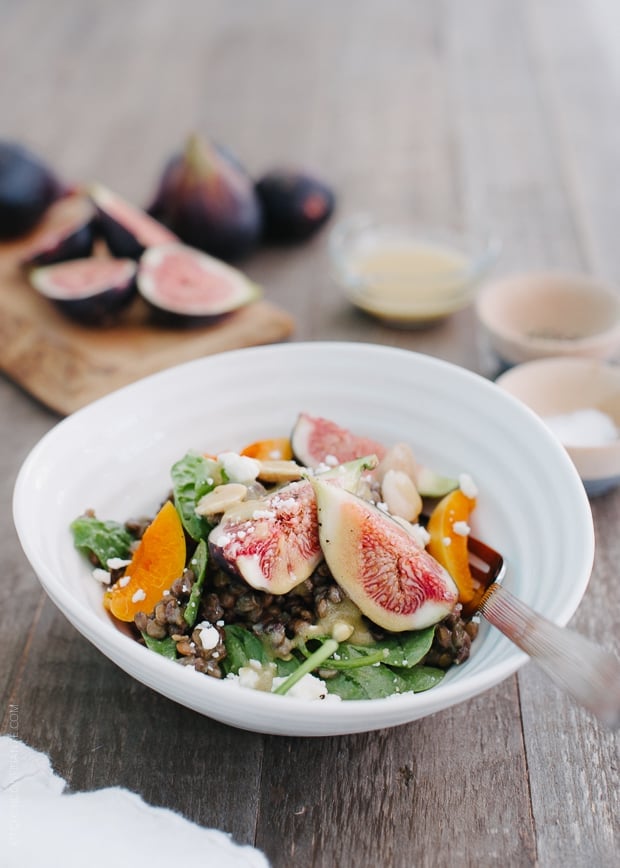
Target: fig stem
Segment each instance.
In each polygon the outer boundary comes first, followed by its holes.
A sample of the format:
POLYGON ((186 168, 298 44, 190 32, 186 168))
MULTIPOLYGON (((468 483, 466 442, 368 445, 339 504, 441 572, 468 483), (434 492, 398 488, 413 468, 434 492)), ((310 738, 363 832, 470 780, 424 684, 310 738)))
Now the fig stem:
POLYGON ((200 178, 206 178, 213 174, 212 153, 210 146, 196 133, 192 133, 187 140, 185 150, 185 162, 195 177, 200 178))
POLYGON ((335 653, 340 644, 334 639, 328 639, 314 652, 272 692, 276 694, 284 695, 304 676, 320 666, 325 661, 335 653))

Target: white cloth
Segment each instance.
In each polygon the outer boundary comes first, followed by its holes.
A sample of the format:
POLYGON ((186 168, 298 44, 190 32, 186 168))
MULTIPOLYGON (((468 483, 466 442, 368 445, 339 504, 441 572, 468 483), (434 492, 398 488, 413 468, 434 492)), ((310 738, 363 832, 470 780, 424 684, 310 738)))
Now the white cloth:
POLYGON ((3 736, 0 741, 0 864, 5 868, 37 868, 59 866, 67 868, 109 868, 116 866, 154 864, 179 864, 187 858, 188 864, 213 868, 269 868, 265 856, 253 847, 237 845, 226 833, 197 826, 173 811, 148 805, 137 795, 119 787, 80 793, 64 793, 66 782, 52 770, 48 757, 15 738, 3 736))

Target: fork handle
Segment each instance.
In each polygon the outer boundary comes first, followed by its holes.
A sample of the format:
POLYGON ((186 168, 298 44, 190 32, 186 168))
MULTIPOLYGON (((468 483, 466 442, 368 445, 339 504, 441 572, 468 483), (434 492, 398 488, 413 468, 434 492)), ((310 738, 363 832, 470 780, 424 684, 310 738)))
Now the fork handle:
POLYGON ((620 661, 612 654, 574 631, 558 626, 536 613, 501 585, 493 583, 486 592, 479 606, 479 611, 487 620, 533 659, 554 682, 611 728, 620 727, 620 661))

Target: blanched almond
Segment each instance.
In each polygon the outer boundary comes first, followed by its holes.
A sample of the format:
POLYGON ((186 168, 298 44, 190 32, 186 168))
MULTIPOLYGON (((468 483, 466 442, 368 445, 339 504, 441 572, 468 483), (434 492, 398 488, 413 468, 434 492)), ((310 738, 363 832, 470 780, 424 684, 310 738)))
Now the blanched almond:
POLYGON ((390 470, 400 471, 404 473, 415 483, 417 478, 417 473, 418 467, 411 447, 405 443, 397 443, 388 450, 379 464, 376 471, 376 478, 382 483, 386 473, 390 470))
POLYGON ((240 483, 229 483, 217 486, 213 490, 202 497, 198 503, 195 509, 196 514, 203 516, 209 516, 225 512, 228 508, 244 500, 247 494, 248 490, 246 486, 240 483))
POLYGON ((410 522, 416 521, 422 509, 422 500, 412 479, 402 470, 389 469, 385 474, 382 484, 382 498, 391 514, 402 518, 410 522))
POLYGON ((286 482, 301 479, 303 469, 295 461, 289 460, 265 460, 260 462, 260 467, 258 475, 258 479, 267 482, 286 482))

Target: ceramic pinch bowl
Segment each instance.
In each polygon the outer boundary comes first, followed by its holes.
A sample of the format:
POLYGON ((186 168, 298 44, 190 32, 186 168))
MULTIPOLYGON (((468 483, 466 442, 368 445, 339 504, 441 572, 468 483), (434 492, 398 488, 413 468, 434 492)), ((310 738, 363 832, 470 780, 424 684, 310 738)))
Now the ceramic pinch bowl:
POLYGON ((366 214, 356 214, 340 221, 332 231, 329 242, 332 276, 351 304, 387 325, 400 328, 419 328, 439 321, 472 303, 482 281, 497 257, 500 245, 498 240, 465 232, 417 225, 405 221, 389 220, 366 214))
POLYGON ((500 376, 496 381, 497 385, 519 399, 540 416, 563 444, 577 469, 589 496, 598 496, 620 485, 620 367, 601 360, 572 358, 552 358, 529 362, 515 367, 500 376))
POLYGON ((610 359, 620 353, 620 292, 603 282, 586 276, 557 272, 541 272, 520 274, 494 280, 482 287, 475 301, 475 306, 483 343, 487 346, 500 370, 538 358, 565 356, 610 359))

